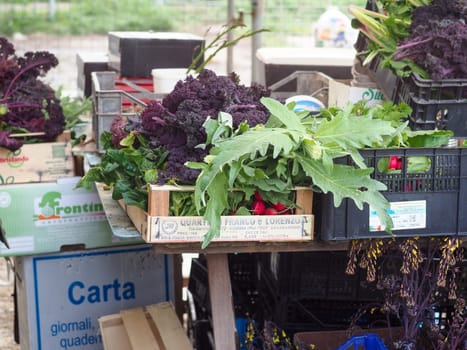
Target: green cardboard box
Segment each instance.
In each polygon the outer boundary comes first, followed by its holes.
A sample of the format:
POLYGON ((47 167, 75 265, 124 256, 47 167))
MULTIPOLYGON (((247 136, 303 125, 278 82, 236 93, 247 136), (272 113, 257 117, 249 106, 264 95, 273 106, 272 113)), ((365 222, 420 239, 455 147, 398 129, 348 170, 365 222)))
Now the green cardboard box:
POLYGON ((137 237, 123 238, 114 236, 108 222, 99 196, 95 188, 90 189, 76 188, 79 177, 63 178, 51 183, 37 183, 0 186, 0 217, 9 247, 0 242, 0 256, 11 256, 28 255, 63 251, 75 249, 76 247, 88 249, 120 245, 142 243, 142 239, 137 237))

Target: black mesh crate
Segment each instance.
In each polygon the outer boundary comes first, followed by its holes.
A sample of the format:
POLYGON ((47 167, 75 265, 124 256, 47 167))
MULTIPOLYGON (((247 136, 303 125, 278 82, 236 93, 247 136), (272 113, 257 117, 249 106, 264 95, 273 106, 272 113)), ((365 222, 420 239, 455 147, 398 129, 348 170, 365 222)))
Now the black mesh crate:
POLYGON ((210 303, 209 290, 208 277, 205 259, 193 258, 191 264, 191 268, 188 283, 188 290, 191 294, 194 301, 202 310, 203 314, 210 314, 210 303))
MULTIPOLYGON (((405 102, 413 109, 409 119, 409 125, 414 130, 432 130, 437 129, 453 131, 456 137, 467 137, 467 79, 445 79, 438 81, 423 78, 415 72, 406 78, 397 77, 392 70, 381 66, 382 60, 378 54, 365 67, 371 79, 375 82, 385 98, 396 103, 405 102)), ((360 32, 355 47, 358 52, 365 52, 368 46, 368 39, 360 32)), ((375 10, 376 6, 374 0, 368 0, 366 9, 375 10)), ((358 55, 361 62, 365 60, 365 55, 358 55)))
POLYGON ((378 55, 366 66, 368 74, 377 85, 385 98, 396 103, 404 102, 412 108, 412 112, 409 118, 409 125, 412 130, 432 130, 436 129, 453 131, 456 137, 467 137, 467 79, 448 79, 437 81, 421 78, 418 74, 414 73, 406 78, 402 78, 398 77, 389 69, 381 67, 381 60, 378 55))
MULTIPOLYGON (((230 276, 234 307, 234 310, 237 315, 254 314, 257 308, 257 299, 260 297, 257 289, 257 259, 255 254, 242 253, 242 254, 228 254, 230 276)), ((188 283, 188 289, 193 297, 194 301, 199 305, 203 312, 207 314, 211 314, 207 265, 205 257, 201 254, 200 257, 192 260, 191 268, 188 283)))
POLYGON ((355 275, 349 275, 345 273, 348 257, 346 251, 324 251, 322 252, 291 252, 263 254, 261 258, 259 284, 269 289, 275 301, 281 298, 311 298, 323 300, 349 300, 372 301, 381 300, 381 294, 374 285, 365 283, 364 270, 358 270, 355 275))
MULTIPOLYGON (((376 238, 450 235, 467 235, 467 217, 465 213, 467 209, 467 148, 411 148, 409 149, 390 149, 366 150, 360 151, 367 165, 375 169, 372 176, 387 185, 387 191, 381 192, 391 204, 390 212, 394 222, 393 237, 385 232, 383 228, 378 226, 375 213, 370 211, 368 205, 364 206, 363 210, 359 210, 352 200, 345 199, 339 207, 335 209, 332 194, 320 194, 314 197, 314 211, 316 219, 316 232, 322 240, 346 240, 364 238, 376 238), (397 173, 378 170, 378 167, 392 157, 400 159, 401 169, 397 173), (425 162, 426 169, 411 173, 408 165, 418 160, 425 162)), ((350 158, 346 158, 347 163, 351 163, 350 158)))
POLYGON ((457 137, 463 137, 467 136, 467 79, 447 79, 439 81, 435 81, 428 79, 423 79, 419 75, 414 73, 410 77, 403 79, 398 79, 391 99, 397 103, 404 102, 408 104, 412 109, 412 113, 409 119, 412 130, 431 130, 435 129, 446 130, 452 130, 457 137))
POLYGON ((386 320, 386 316, 379 313, 368 314, 360 318, 359 311, 367 306, 366 302, 335 300, 321 300, 302 298, 282 298, 273 303, 265 304, 263 308, 264 314, 262 319, 274 322, 277 326, 285 331, 290 336, 299 331, 347 329, 353 321, 362 328, 366 328, 376 324, 384 323, 386 320))

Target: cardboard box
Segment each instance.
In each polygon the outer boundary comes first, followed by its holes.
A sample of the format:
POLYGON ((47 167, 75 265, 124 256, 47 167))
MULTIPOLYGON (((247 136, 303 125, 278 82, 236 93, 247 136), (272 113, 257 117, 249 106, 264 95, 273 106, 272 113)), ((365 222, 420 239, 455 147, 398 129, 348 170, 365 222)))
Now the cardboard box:
POLYGON ((11 151, 4 148, 0 148, 0 185, 33 182, 43 182, 54 181, 60 178, 74 176, 74 165, 70 140, 70 132, 66 132, 58 137, 56 142, 47 142, 30 144, 26 144, 16 151, 11 151))
POLYGON ((89 189, 75 189, 76 185, 80 178, 74 177, 61 179, 56 182, 50 183, 23 184, 4 186, 0 186, 0 216, 10 249, 0 242, 0 256, 11 256, 57 252, 77 246, 88 248, 108 247, 114 245, 142 243, 140 238, 127 239, 114 237, 109 225, 100 199, 95 188, 89 189))
POLYGON ((167 350, 192 350, 193 346, 190 341, 185 330, 176 315, 173 305, 169 302, 163 302, 158 304, 147 306, 144 308, 136 308, 122 311, 117 314, 109 315, 99 318, 99 323, 103 340, 104 350, 135 350, 144 349, 167 350))
POLYGON ((161 302, 174 300, 173 256, 156 254, 150 245, 133 246, 35 256, 19 257, 15 259, 20 341, 21 350, 61 350, 65 349, 102 350, 103 346, 102 339, 99 329, 98 318, 104 315, 112 314, 128 308, 134 308, 161 302))
MULTIPOLYGON (((221 225, 220 236, 213 239, 213 241, 283 241, 309 241, 313 239, 314 218, 312 212, 313 192, 311 188, 299 188, 296 201, 298 207, 295 215, 278 215, 274 216, 262 215, 238 216, 223 216, 221 225)), ((169 216, 170 191, 193 191, 192 187, 161 186, 151 185, 149 192, 149 208, 148 213, 134 206, 127 206, 122 200, 120 203, 146 242, 151 243, 173 243, 202 242, 205 234, 208 230, 209 225, 201 216, 183 217, 169 216)), ((100 195, 103 196, 103 191, 99 191, 100 195)))
POLYGON ((349 82, 341 82, 334 80, 330 80, 329 85, 328 106, 343 107, 350 102, 355 103, 363 100, 366 101, 366 106, 370 107, 379 104, 383 103, 385 99, 383 95, 379 89, 372 87, 360 87, 350 86, 349 82))

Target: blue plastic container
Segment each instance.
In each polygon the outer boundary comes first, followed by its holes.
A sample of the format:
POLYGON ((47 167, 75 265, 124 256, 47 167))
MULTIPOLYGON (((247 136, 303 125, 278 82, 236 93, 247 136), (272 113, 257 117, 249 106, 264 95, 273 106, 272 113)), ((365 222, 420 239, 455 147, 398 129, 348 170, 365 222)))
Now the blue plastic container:
POLYGON ((363 335, 354 336, 348 340, 343 344, 335 350, 388 350, 379 336, 375 334, 367 334, 363 335))

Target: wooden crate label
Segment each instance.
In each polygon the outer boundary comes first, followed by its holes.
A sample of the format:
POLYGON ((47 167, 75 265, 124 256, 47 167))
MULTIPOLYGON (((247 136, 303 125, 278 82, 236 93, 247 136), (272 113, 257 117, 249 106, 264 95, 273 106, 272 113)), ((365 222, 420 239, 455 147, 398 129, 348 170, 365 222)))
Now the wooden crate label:
MULTIPOLYGON (((224 241, 235 240, 252 241, 272 240, 276 241, 285 240, 311 240, 313 237, 313 215, 279 215, 275 216, 225 216, 221 217, 221 228, 219 237, 214 238, 214 241, 224 241)), ((209 223, 201 217, 150 216, 147 223, 150 227, 150 242, 175 241, 202 241, 209 227, 209 223)))

